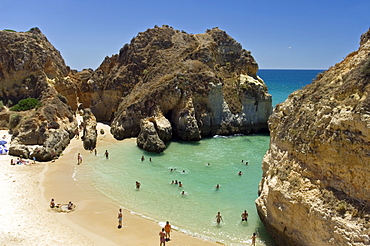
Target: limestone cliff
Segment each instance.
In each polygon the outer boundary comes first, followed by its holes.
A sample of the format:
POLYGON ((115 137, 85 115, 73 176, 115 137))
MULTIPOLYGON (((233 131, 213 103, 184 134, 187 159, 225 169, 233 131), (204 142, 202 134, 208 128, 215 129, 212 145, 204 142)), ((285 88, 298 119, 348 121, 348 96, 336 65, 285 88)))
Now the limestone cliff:
POLYGON ((344 60, 317 76, 315 81, 301 90, 294 92, 284 103, 277 105, 269 121, 269 126, 271 137, 270 147, 263 160, 263 175, 259 190, 259 197, 256 201, 258 212, 264 224, 280 245, 370 245, 370 195, 370 184, 368 180, 370 172, 370 50, 370 30, 361 37, 360 48, 347 56, 344 60))
MULTIPOLYGON (((228 135, 238 133, 248 134, 252 132, 267 131, 267 120, 272 111, 271 98, 264 83, 257 75, 258 66, 251 54, 225 32, 216 28, 209 30, 202 34, 188 34, 168 26, 156 27, 140 33, 121 49, 119 53, 105 59, 97 70, 87 69, 80 71, 70 70, 59 53, 37 27, 27 32, 0 31, 0 99, 5 105, 10 106, 25 98, 36 98, 42 102, 42 107, 26 112, 20 113, 4 111, 0 118, 0 128, 9 120, 9 129, 14 133, 10 150, 11 154, 27 157, 35 157, 39 160, 49 160, 59 155, 67 145, 77 130, 77 122, 74 115, 77 109, 90 109, 89 122, 106 122, 111 124, 111 131, 116 139, 139 136, 138 145, 146 150, 160 152, 165 148, 165 142, 173 138, 179 138, 185 140, 198 140, 205 136, 211 136, 217 134, 228 135)), ((85 133, 91 133, 84 143, 85 148, 94 148, 96 143, 94 124, 85 133)))
POLYGON ((64 95, 69 95, 75 91, 75 85, 68 76, 69 70, 59 52, 50 43, 38 28, 32 28, 29 32, 0 31, 0 100, 7 106, 11 106, 26 98, 34 98, 38 99, 42 102, 42 106, 27 112, 18 112, 6 111, 1 113, 7 115, 10 123, 9 127, 13 134, 10 150, 10 154, 26 157, 36 157, 37 160, 50 160, 60 154, 68 144, 77 127, 77 123, 64 95))
MULTIPOLYGON (((215 28, 203 34, 188 34, 166 26, 152 28, 140 33, 121 49, 118 55, 106 58, 102 64, 95 72, 91 73, 84 71, 85 77, 82 81, 81 90, 79 97, 83 107, 90 107, 92 111, 99 121, 111 121, 111 131, 115 138, 120 139, 138 136, 141 131, 140 125, 148 127, 152 123, 140 124, 141 120, 152 117, 165 117, 171 125, 173 137, 185 140, 199 140, 203 136, 211 136, 217 134, 228 135, 238 133, 248 133, 267 130, 267 120, 271 112, 271 97, 267 92, 267 88, 263 81, 257 76, 258 65, 248 51, 242 49, 241 45, 223 31, 215 28)), ((151 131, 157 129, 150 127, 151 131)))

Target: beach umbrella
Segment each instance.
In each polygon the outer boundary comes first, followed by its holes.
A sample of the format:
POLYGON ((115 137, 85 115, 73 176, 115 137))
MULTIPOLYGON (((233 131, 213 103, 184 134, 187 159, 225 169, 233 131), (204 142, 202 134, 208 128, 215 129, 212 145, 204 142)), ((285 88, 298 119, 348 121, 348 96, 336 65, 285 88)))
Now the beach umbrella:
POLYGON ((2 146, 0 146, 0 154, 7 154, 8 150, 8 149, 2 146))
POLYGON ((0 145, 4 145, 7 144, 7 141, 4 140, 0 140, 0 145))

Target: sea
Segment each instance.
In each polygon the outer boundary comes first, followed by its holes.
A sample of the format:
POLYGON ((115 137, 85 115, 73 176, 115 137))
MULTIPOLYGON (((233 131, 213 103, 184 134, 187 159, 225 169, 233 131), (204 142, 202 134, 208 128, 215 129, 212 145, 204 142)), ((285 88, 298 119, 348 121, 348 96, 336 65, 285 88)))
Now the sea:
MULTIPOLYGON (((163 227, 168 220, 173 228, 193 236, 233 246, 244 245, 250 245, 252 233, 258 233, 257 245, 275 246, 273 238, 269 236, 257 213, 255 201, 258 196, 258 186, 262 176, 262 159, 269 147, 269 134, 255 134, 253 135, 215 136, 211 138, 206 138, 196 142, 174 141, 167 143, 167 148, 163 153, 159 154, 143 151, 136 146, 136 141, 122 141, 102 147, 97 146, 98 156, 92 154, 84 157, 84 163, 89 163, 88 172, 74 173, 74 178, 81 181, 88 182, 96 189, 123 208, 156 222, 163 227), (241 221, 241 214, 245 210, 249 213, 248 221, 241 221), (223 219, 219 225, 215 221, 215 216, 219 211, 223 219), (109 153, 109 159, 105 158, 104 153, 107 149, 109 153), (140 188, 136 189, 136 181, 141 184, 140 188)), ((289 94, 311 83, 318 73, 324 70, 276 70, 262 69, 257 73, 265 82, 273 99, 273 106, 286 100, 289 94)))

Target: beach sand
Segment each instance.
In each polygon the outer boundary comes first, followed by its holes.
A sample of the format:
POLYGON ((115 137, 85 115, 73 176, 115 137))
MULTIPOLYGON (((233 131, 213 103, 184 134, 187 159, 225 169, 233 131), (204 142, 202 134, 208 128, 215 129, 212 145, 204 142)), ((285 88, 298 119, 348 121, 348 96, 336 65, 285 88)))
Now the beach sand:
MULTIPOLYGON (((83 165, 90 165, 86 163, 77 166, 77 152, 83 155, 90 155, 89 151, 84 150, 80 139, 73 139, 61 157, 54 162, 30 164, 24 165, 10 165, 10 159, 17 159, 8 155, 0 155, 2 169, 0 181, 1 192, 0 201, 2 205, 0 211, 0 245, 135 245, 159 245, 159 239, 158 233, 161 229, 158 223, 134 214, 123 209, 123 227, 118 229, 117 213, 119 206, 89 185, 74 181, 73 175, 76 170, 80 172, 84 171, 83 165), (64 214, 55 209, 49 208, 50 198, 54 198, 56 203, 66 204, 71 200, 76 206, 76 210, 64 214)), ((171 240, 165 245, 181 245, 221 245, 215 242, 211 242, 189 236, 177 231, 173 230, 171 234, 171 240)), ((104 144, 116 142, 109 132, 109 126, 98 123, 98 147, 104 150, 104 144), (104 129, 105 134, 100 134, 100 129, 104 129)), ((0 136, 6 135, 8 131, 0 131, 0 136)), ((131 139, 126 141, 135 141, 131 139)))

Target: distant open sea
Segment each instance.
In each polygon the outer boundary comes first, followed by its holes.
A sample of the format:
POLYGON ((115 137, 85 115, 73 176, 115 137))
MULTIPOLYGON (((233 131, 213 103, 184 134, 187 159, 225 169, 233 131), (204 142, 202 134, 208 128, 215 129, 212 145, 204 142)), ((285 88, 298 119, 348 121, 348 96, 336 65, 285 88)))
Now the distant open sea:
MULTIPOLYGON (((119 205, 139 215, 153 220, 162 225, 168 220, 175 228, 190 235, 230 245, 250 245, 251 236, 255 231, 259 234, 257 245, 275 245, 274 241, 267 233, 257 214, 254 201, 257 197, 258 185, 262 176, 261 162, 269 146, 269 134, 257 134, 249 136, 233 136, 229 137, 219 136, 203 139, 198 142, 192 142, 174 141, 169 143, 164 153, 158 154, 146 152, 138 148, 131 140, 128 145, 126 141, 98 148, 98 156, 90 155, 84 157, 84 163, 88 163, 89 171, 84 174, 74 173, 76 181, 87 182, 119 205), (219 226, 213 221, 218 211, 222 214, 223 221, 219 226), (242 222, 240 216, 245 209, 249 214, 248 222, 242 222), (110 159, 106 160, 103 155, 106 148, 110 153, 110 159), (176 180, 182 182, 183 187, 170 183, 176 180), (135 189, 135 181, 141 182, 140 190, 135 189), (140 157, 145 155, 145 160, 141 162, 140 157), (216 184, 220 184, 220 189, 215 188, 216 184), (239 176, 238 171, 242 171, 243 175, 239 176), (182 195, 182 190, 187 195, 182 195)), ((284 101, 290 93, 310 83, 323 70, 268 70, 262 69, 257 73, 265 82, 273 99, 273 106, 284 101)))

